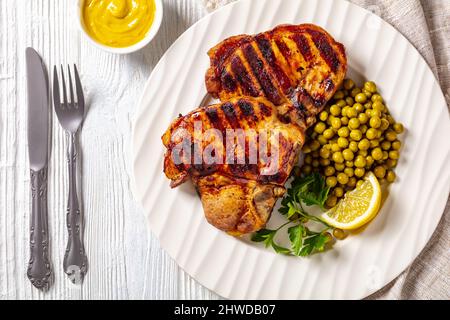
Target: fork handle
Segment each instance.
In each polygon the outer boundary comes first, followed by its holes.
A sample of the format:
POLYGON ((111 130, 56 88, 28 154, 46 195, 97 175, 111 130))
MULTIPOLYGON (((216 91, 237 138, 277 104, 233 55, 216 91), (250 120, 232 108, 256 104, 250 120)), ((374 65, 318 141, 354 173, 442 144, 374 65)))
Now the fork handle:
POLYGON ((68 241, 64 258, 63 266, 65 272, 73 283, 77 284, 81 283, 87 270, 87 259, 84 248, 82 236, 82 217, 80 209, 80 205, 77 194, 77 158, 76 133, 67 133, 68 143, 67 157, 69 173, 69 190, 67 212, 67 217, 68 241))
POLYGON ((38 289, 45 290, 49 288, 51 279, 52 272, 49 257, 49 239, 48 234, 47 205, 47 168, 45 167, 37 171, 30 169, 32 206, 31 210, 30 233, 30 257, 27 270, 27 276, 33 285, 38 289))

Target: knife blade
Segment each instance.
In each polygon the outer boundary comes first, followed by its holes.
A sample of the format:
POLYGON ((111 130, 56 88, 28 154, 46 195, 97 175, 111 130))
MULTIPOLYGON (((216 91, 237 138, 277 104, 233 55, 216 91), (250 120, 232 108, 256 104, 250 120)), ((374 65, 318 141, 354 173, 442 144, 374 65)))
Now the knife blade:
POLYGON ((31 200, 32 204, 31 208, 30 231, 30 258, 27 270, 27 275, 32 284, 39 289, 44 290, 49 288, 52 274, 49 256, 48 219, 47 208, 47 176, 49 129, 49 92, 48 77, 44 63, 38 53, 32 48, 26 48, 26 55, 27 84, 28 100, 28 146, 30 166, 31 200))

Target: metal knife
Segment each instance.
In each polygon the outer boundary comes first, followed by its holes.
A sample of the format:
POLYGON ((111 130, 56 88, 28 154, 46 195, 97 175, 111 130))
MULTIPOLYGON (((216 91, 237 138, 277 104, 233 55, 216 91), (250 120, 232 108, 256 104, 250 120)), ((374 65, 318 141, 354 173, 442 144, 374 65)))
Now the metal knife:
POLYGON ((49 248, 47 200, 47 172, 48 156, 49 134, 49 100, 48 75, 44 64, 38 53, 32 48, 26 48, 26 55, 27 82, 28 98, 28 145, 30 166, 32 207, 31 209, 30 232, 30 259, 28 264, 27 275, 32 284, 38 289, 45 290, 49 288, 52 275, 51 265, 49 258, 49 248))

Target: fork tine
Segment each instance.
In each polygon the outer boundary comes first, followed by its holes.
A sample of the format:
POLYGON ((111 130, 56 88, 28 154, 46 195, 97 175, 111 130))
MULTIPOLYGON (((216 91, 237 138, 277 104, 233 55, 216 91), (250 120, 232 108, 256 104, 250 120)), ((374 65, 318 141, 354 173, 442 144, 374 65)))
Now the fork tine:
POLYGON ((63 90, 63 107, 65 108, 69 108, 69 106, 67 100, 67 95, 65 79, 64 74, 63 67, 61 64, 61 78, 63 90))
POLYGON ((75 107, 76 105, 74 98, 74 93, 73 89, 72 78, 69 64, 68 66, 68 71, 69 83, 70 97, 69 106, 71 107, 75 107))
POLYGON ((61 107, 61 103, 59 89, 59 83, 57 73, 57 68, 55 64, 53 72, 53 96, 54 106, 55 108, 59 108, 61 107))
POLYGON ((84 97, 81 83, 77 69, 76 65, 74 63, 74 71, 76 88, 77 98, 78 108, 80 108, 83 113, 84 111, 84 97))

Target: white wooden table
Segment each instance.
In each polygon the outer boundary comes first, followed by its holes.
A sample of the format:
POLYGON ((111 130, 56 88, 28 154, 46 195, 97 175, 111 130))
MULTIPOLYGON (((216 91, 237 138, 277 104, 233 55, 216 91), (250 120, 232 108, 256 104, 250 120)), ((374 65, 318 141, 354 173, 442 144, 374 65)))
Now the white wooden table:
POLYGON ((130 178, 132 174, 131 133, 131 121, 144 85, 153 68, 172 42, 185 30, 206 13, 200 0, 164 0, 164 19, 158 35, 148 47, 134 54, 120 56, 103 52, 86 41, 77 29, 74 0, 0 0, 0 299, 188 299, 192 298, 209 299, 218 297, 198 284, 181 270, 159 246, 157 239, 149 233, 144 215, 130 191, 130 178), (25 66, 25 49, 28 45, 34 47, 42 56, 49 68, 56 64, 76 63, 79 67, 87 99, 88 111, 81 137, 83 176, 85 226, 85 244, 89 261, 89 271, 82 287, 73 285, 63 273, 62 265, 67 236, 65 220, 68 178, 65 159, 65 137, 54 115, 52 121, 53 133, 49 166, 49 185, 48 194, 51 258, 55 275, 54 284, 46 294, 32 287, 25 274, 29 255, 29 177, 26 126, 27 122, 27 108, 25 66))

